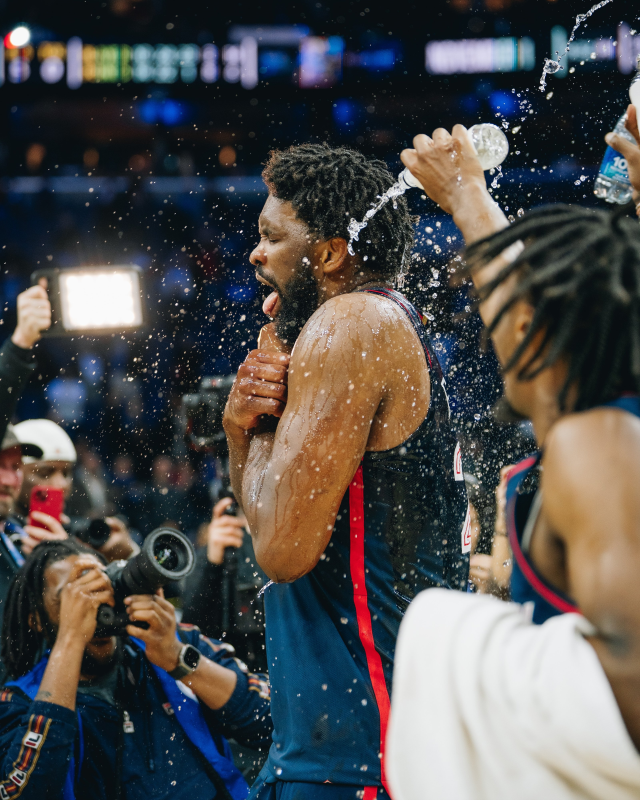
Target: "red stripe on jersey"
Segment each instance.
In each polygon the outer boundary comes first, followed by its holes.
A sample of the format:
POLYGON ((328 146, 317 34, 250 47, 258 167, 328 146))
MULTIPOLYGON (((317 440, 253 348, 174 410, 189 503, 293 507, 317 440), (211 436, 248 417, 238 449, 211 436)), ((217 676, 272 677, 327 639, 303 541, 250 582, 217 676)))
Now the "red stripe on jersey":
MULTIPOLYGON (((516 498, 514 495, 510 500, 507 521, 508 540, 514 557, 524 576, 530 585, 544 600, 561 613, 581 613, 578 607, 558 594, 540 578, 534 570, 527 557, 522 550, 517 532, 515 514, 516 498)), ((508 473, 508 479, 511 480, 523 471, 533 466, 537 460, 534 455, 522 461, 508 473)))
POLYGON ((363 800, 376 800, 377 796, 377 787, 373 787, 369 786, 364 788, 363 800))
MULTIPOLYGON (((357 470, 349 488, 350 538, 350 569, 353 588, 354 602, 360 639, 364 649, 371 682, 379 713, 380 729, 381 782, 390 795, 385 772, 385 744, 390 711, 390 700, 380 655, 376 649, 373 635, 371 614, 369 609, 365 577, 365 554, 364 541, 365 537, 364 514, 364 489, 362 464, 357 470)), ((377 795, 366 794, 369 788, 365 789, 364 797, 369 800, 377 795)))

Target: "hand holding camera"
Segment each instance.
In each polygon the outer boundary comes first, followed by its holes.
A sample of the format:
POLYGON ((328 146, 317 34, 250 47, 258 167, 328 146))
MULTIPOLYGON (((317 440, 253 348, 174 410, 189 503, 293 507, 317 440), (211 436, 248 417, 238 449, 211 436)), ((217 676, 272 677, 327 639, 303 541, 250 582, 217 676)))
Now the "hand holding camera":
POLYGON ((124 603, 131 623, 126 628, 127 633, 145 642, 146 646, 146 656, 152 663, 169 672, 175 669, 182 646, 176 635, 176 626, 175 609, 164 597, 163 589, 158 589, 154 595, 135 595, 125 598, 124 603), (138 623, 145 623, 147 627, 142 629, 138 623))
POLYGON ((224 561, 225 549, 229 547, 236 549, 242 546, 244 537, 244 531, 247 524, 244 515, 236 516, 230 514, 230 508, 235 505, 235 501, 229 496, 220 500, 214 507, 212 520, 208 527, 207 538, 207 559, 210 563, 221 565, 224 561))
POLYGON ((114 594, 110 580, 101 564, 92 556, 83 556, 78 558, 73 567, 69 580, 60 592, 60 614, 59 629, 56 643, 75 642, 84 649, 87 643, 94 637, 97 624, 96 611, 103 605, 110 607, 114 605, 114 594))

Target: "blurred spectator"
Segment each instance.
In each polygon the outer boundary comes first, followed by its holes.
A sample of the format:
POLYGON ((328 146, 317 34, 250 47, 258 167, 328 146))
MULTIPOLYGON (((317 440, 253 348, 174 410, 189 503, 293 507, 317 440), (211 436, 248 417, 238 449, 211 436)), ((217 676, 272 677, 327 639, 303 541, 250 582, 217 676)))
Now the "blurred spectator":
MULTIPOLYGON (((89 504, 82 511, 82 503, 78 508, 80 513, 72 519, 63 514, 61 521, 39 511, 32 514, 42 528, 30 524, 29 513, 31 493, 34 486, 51 486, 62 490, 65 502, 73 497, 73 466, 76 460, 76 451, 72 441, 63 429, 51 420, 46 419, 26 420, 16 426, 16 435, 23 444, 34 446, 40 454, 40 459, 26 454, 24 468, 25 476, 16 506, 17 524, 23 525, 27 536, 21 539, 22 551, 29 554, 39 541, 52 538, 63 539, 69 535, 62 525, 71 523, 71 531, 80 529, 93 512, 89 504)), ((127 528, 122 521, 114 517, 104 517, 111 530, 111 536, 99 552, 108 560, 128 558, 139 550, 130 536, 127 528)), ((94 512, 94 518, 101 516, 94 512)))
POLYGON ((123 508, 126 507, 130 516, 130 522, 141 534, 143 538, 160 525, 168 525, 177 528, 194 538, 199 525, 208 518, 210 501, 206 489, 198 479, 196 474, 190 464, 184 462, 176 463, 167 455, 159 455, 153 460, 150 482, 132 486, 123 496, 123 508))
POLYGON ((16 512, 24 523, 28 515, 32 489, 37 485, 46 485, 61 489, 66 502, 71 492, 73 479, 73 468, 77 459, 76 449, 68 434, 56 423, 48 419, 30 419, 22 422, 15 426, 15 433, 21 443, 38 446, 42 454, 40 458, 24 457, 24 479, 16 507, 16 512))
MULTIPOLYGON (((11 581, 25 560, 21 551, 22 530, 15 524, 11 524, 10 519, 20 492, 23 479, 22 464, 23 457, 41 455, 42 451, 32 445, 24 445, 20 443, 11 425, 7 425, 0 448, 0 628, 1 628, 6 599, 11 581)), ((0 674, 2 669, 0 664, 0 674)))
POLYGON ((79 458, 74 473, 74 489, 70 499, 68 513, 72 516, 83 516, 93 518, 105 517, 109 513, 113 513, 114 509, 109 503, 107 473, 98 455, 86 441, 78 445, 78 452, 79 458))
POLYGON ((6 340, 0 349, 0 440, 4 437, 6 427, 14 414, 17 402, 28 380, 36 366, 32 351, 35 344, 41 337, 41 332, 49 328, 51 321, 51 309, 45 286, 47 282, 43 280, 40 285, 31 287, 17 297, 17 326, 11 338, 6 340))

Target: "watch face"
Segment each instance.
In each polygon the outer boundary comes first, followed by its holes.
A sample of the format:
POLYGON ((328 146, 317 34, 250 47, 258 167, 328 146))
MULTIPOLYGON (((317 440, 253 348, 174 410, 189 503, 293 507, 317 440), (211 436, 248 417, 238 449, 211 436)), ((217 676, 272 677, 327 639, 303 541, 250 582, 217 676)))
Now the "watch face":
POLYGON ((198 665, 201 655, 199 651, 193 646, 188 646, 185 650, 183 654, 183 660, 186 666, 190 669, 194 670, 198 665))

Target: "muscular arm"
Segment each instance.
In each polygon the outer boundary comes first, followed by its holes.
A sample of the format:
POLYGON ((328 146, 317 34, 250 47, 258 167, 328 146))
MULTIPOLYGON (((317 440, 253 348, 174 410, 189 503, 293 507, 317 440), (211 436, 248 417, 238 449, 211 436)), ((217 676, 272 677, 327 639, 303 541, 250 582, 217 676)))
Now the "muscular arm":
POLYGON ((640 748, 640 569, 640 421, 628 414, 614 409, 598 409, 564 419, 552 429, 545 452, 542 482, 544 519, 565 550, 569 592, 587 619, 595 626, 597 633, 590 639, 611 685, 629 733, 636 746, 640 748))
POLYGON ((373 419, 385 392, 381 347, 380 324, 375 305, 362 295, 353 294, 339 297, 325 303, 308 324, 295 347, 289 369, 288 400, 276 432, 259 433, 251 437, 242 474, 242 502, 252 536, 258 562, 271 579, 282 582, 292 581, 311 570, 327 546, 342 498, 365 451, 373 419))

